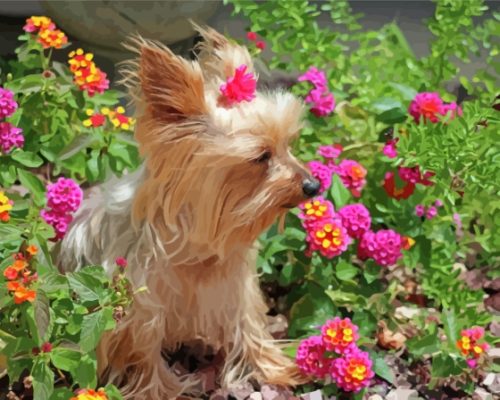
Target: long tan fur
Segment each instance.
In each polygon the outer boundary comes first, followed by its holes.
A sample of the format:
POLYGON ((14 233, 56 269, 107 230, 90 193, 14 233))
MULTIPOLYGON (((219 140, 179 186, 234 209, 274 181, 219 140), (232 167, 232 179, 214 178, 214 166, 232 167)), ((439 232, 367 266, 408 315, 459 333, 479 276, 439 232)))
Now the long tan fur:
POLYGON ((114 331, 105 335, 98 348, 99 367, 102 380, 117 383, 127 399, 166 399, 193 392, 196 382, 194 376, 179 376, 169 368, 162 356, 163 350, 174 350, 182 343, 199 338, 225 352, 225 364, 219 380, 224 387, 252 378, 258 381, 292 386, 301 379, 292 361, 284 356, 265 328, 266 308, 255 271, 255 239, 271 224, 291 207, 303 200, 302 183, 310 175, 291 154, 287 144, 301 129, 302 104, 290 94, 281 92, 258 93, 255 99, 229 108, 218 105, 219 87, 242 63, 253 69, 248 50, 234 44, 213 30, 199 28, 206 41, 201 47, 199 62, 186 61, 160 45, 138 38, 133 41, 133 47, 139 58, 125 68, 124 79, 134 99, 138 115, 135 135, 145 162, 138 171, 119 180, 115 179, 92 191, 85 201, 62 244, 59 260, 62 270, 72 270, 87 264, 102 264, 111 274, 116 256, 125 256, 129 262, 128 275, 135 287, 146 285, 149 292, 136 295, 132 308, 114 331), (257 161, 264 152, 271 152, 270 160, 262 162, 257 161))

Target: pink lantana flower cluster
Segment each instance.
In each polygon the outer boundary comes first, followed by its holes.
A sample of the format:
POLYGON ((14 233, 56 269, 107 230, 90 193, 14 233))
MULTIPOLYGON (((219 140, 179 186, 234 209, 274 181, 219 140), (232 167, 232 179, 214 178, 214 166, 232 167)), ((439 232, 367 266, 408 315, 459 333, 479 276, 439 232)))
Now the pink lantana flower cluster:
POLYGON ((332 145, 324 145, 319 147, 317 153, 324 158, 323 162, 318 160, 310 161, 307 165, 312 174, 320 183, 320 193, 324 192, 331 187, 333 173, 337 174, 346 188, 348 188, 355 197, 359 197, 363 188, 366 184, 366 177, 367 171, 361 164, 353 160, 347 159, 337 162, 343 150, 342 146, 337 143, 332 145))
POLYGON ((398 233, 390 229, 376 231, 378 232, 369 231, 363 234, 359 243, 358 250, 358 257, 362 260, 370 258, 374 260, 379 266, 387 266, 394 265, 403 255, 402 250, 406 246, 402 236, 398 233))
POLYGON ((348 188, 354 197, 360 197, 362 189, 363 189, 367 182, 366 180, 367 170, 359 163, 356 161, 347 159, 342 161, 337 165, 333 165, 332 168, 333 172, 339 176, 344 186, 348 188))
POLYGON ((461 109, 455 102, 449 103, 444 103, 439 94, 435 92, 423 92, 417 94, 412 101, 409 106, 408 112, 414 119, 416 123, 429 121, 432 123, 438 123, 441 117, 449 115, 452 119, 463 114, 461 109))
POLYGON ((484 329, 480 327, 472 327, 474 328, 465 329, 461 331, 461 337, 457 342, 457 346, 460 351, 467 359, 466 361, 468 366, 471 368, 476 368, 478 361, 484 353, 489 347, 488 343, 484 342, 479 343, 484 337, 484 329))
POLYGON ((299 217, 306 232, 306 241, 308 245, 306 254, 311 255, 315 251, 328 258, 333 258, 345 252, 354 239, 359 238, 370 228, 371 222, 371 218, 368 210, 361 204, 356 204, 348 205, 342 208, 336 213, 333 205, 329 200, 319 197, 312 200, 306 201, 300 205, 301 210, 299 217))
POLYGON ((63 238, 73 218, 72 215, 80 207, 83 197, 83 192, 76 182, 70 179, 60 177, 56 183, 47 185, 47 207, 42 210, 40 214, 45 221, 55 229, 56 235, 54 240, 59 240, 63 238))
POLYGON ((6 121, 2 121, 3 119, 11 116, 17 109, 18 105, 14 98, 14 94, 9 90, 0 87, 0 154, 9 154, 13 148, 16 147, 22 148, 24 144, 24 137, 22 134, 22 129, 17 127, 6 121))
POLYGON ((430 220, 437 216, 438 212, 438 208, 442 207, 443 205, 442 201, 438 199, 433 203, 435 204, 432 205, 427 207, 423 204, 419 204, 415 206, 415 212, 416 216, 421 217, 425 217, 430 220))
POLYGON ((358 327, 351 322, 349 318, 342 319, 337 317, 326 322, 321 328, 321 335, 315 335, 301 341, 297 350, 296 362, 300 370, 305 374, 318 379, 324 379, 329 376, 340 389, 349 392, 358 392, 369 385, 371 380, 374 376, 371 359, 368 354, 357 347, 356 342, 359 338, 358 327))
POLYGON ((220 86, 221 98, 223 103, 229 106, 245 101, 250 101, 255 98, 256 86, 256 80, 254 74, 247 72, 247 66, 243 64, 236 68, 233 76, 227 78, 226 82, 220 86))
POLYGON ((298 78, 298 82, 307 81, 312 83, 314 87, 305 98, 306 103, 313 104, 310 110, 315 116, 320 117, 325 116, 333 112, 335 108, 335 100, 333 95, 328 88, 325 72, 316 68, 313 65, 310 69, 298 78))

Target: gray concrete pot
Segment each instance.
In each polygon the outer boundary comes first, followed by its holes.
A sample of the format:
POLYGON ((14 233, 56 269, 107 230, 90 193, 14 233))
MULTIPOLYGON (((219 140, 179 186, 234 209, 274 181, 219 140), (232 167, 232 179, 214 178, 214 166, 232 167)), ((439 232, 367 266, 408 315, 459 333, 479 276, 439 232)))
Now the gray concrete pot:
POLYGON ((71 36, 82 42, 82 46, 115 62, 128 58, 121 44, 130 34, 138 33, 147 38, 158 40, 171 46, 173 50, 181 53, 191 47, 194 33, 188 19, 204 24, 217 10, 222 4, 221 0, 209 1, 205 0, 191 1, 176 0, 162 1, 145 1, 103 0, 87 1, 55 0, 41 0, 41 5, 45 10, 45 14, 51 17, 61 29, 71 36))

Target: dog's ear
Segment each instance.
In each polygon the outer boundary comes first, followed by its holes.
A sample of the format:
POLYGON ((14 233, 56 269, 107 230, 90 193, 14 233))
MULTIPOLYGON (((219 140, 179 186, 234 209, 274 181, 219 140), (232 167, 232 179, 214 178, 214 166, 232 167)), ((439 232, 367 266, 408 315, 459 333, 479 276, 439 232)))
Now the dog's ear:
POLYGON ((224 80, 233 75, 236 68, 243 64, 247 66, 247 71, 254 73, 254 68, 252 60, 247 48, 230 41, 224 36, 213 29, 208 27, 200 27, 193 23, 194 28, 197 30, 203 39, 197 46, 198 54, 198 60, 201 66, 205 76, 217 76, 224 80))
POLYGON ((139 64, 139 78, 142 94, 144 98, 146 108, 156 119, 167 122, 179 121, 188 117, 206 114, 206 106, 204 98, 204 86, 203 77, 198 63, 189 61, 175 55, 166 47, 154 45, 143 41, 138 51, 140 55, 139 64))

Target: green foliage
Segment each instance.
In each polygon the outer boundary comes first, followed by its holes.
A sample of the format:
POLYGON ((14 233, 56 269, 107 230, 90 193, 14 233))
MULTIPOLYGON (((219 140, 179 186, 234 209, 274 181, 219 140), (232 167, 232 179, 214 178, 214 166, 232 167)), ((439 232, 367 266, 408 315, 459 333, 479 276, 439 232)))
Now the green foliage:
MULTIPOLYGON (((261 56, 268 68, 303 74, 311 65, 325 71, 329 86, 337 101, 335 112, 329 117, 317 118, 311 114, 300 138, 294 146, 296 154, 304 161, 316 159, 315 151, 320 144, 341 143, 344 147, 343 157, 356 159, 368 170, 367 183, 360 200, 354 199, 336 175, 329 191, 323 195, 338 207, 360 201, 370 209, 373 229, 389 227, 416 240, 413 248, 406 252, 401 263, 390 273, 371 262, 359 262, 352 250, 330 261, 315 254, 310 258, 304 256, 305 243, 297 243, 297 232, 302 228, 297 216, 288 216, 283 234, 272 230, 263 237, 264 249, 259 261, 264 280, 288 287, 287 306, 291 308, 290 335, 300 337, 310 334, 310 327, 322 323, 324 310, 333 310, 359 324, 368 346, 374 344, 378 320, 387 321, 391 329, 403 331, 410 326, 416 330, 406 347, 407 359, 424 361, 434 356, 431 373, 435 378, 462 374, 467 368, 456 346, 457 336, 461 329, 475 325, 484 326, 492 319, 482 305, 483 292, 469 289, 460 275, 466 262, 468 268, 488 266, 491 274, 499 264, 500 217, 498 208, 500 158, 498 112, 492 107, 498 94, 498 38, 500 34, 499 14, 494 11, 486 16, 487 7, 482 0, 461 1, 439 0, 433 17, 425 22, 433 35, 427 57, 417 57, 395 21, 372 31, 360 30, 359 15, 352 14, 348 2, 343 0, 314 3, 303 1, 252 2, 244 0, 227 0, 234 8, 234 13, 248 17, 249 29, 264 37, 271 51, 261 56), (446 89, 459 82, 468 93, 470 99, 462 104, 463 115, 452 120, 448 117, 437 123, 416 124, 408 114, 408 106, 418 92, 438 92, 446 102, 456 101, 456 94, 446 89), (418 186, 410 199, 398 201, 387 196, 381 185, 387 171, 396 171, 398 166, 420 166, 421 171, 435 172, 432 186, 418 186), (413 210, 417 204, 431 205, 437 198, 445 202, 435 219, 427 220, 417 218, 413 210), (395 303, 410 306, 411 302, 426 303, 415 318, 410 321, 395 317, 395 303), (391 160, 381 154, 382 143, 392 136, 398 139, 398 156, 391 160), (480 57, 486 61, 486 67, 471 76, 462 75, 461 66, 480 57), (394 276, 416 283, 418 293, 409 292, 394 276), (456 225, 454 213, 462 218, 463 235, 456 225), (318 23, 328 17, 333 25, 327 28, 318 23), (428 317, 440 321, 437 325, 425 323, 428 317), (323 291, 332 302, 324 300, 323 291), (311 296, 311 287, 318 292, 311 296)), ((310 90, 310 83, 297 83, 291 90, 302 97, 310 90)), ((377 358, 376 374, 389 381, 377 358)))
MULTIPOLYGON (((18 61, 9 63, 11 72, 4 75, 5 81, 1 84, 15 93, 19 108, 7 121, 23 129, 25 143, 22 149, 17 148, 7 154, 0 154, 0 186, 14 203, 9 222, 0 222, 0 269, 3 273, 0 289, 0 351, 2 355, 0 369, 7 369, 11 384, 26 376, 32 376, 34 396, 37 400, 67 399, 73 396, 73 390, 79 388, 97 388, 97 366, 95 350, 102 335, 116 326, 115 309, 121 311, 131 303, 130 284, 121 272, 109 278, 100 266, 91 266, 63 276, 55 266, 50 251, 54 230, 40 218, 40 211, 45 205, 45 185, 62 174, 83 183, 106 179, 111 173, 117 174, 136 168, 139 163, 139 156, 130 132, 120 130, 108 124, 98 127, 86 127, 82 122, 87 119, 86 108, 97 111, 102 107, 116 106, 122 94, 112 90, 90 97, 74 85, 68 68, 62 64, 51 61, 51 52, 45 50, 28 34, 19 37, 24 43, 17 49, 18 61), (13 291, 7 288, 12 283, 4 272, 20 257, 26 261, 28 269, 23 271, 35 280, 28 288, 34 292, 34 299, 17 301, 13 291), (38 252, 35 256, 28 252, 28 245, 37 247, 38 252), (8 189, 18 184, 25 189, 18 192, 8 189)), ((110 399, 121 399, 119 392, 111 385, 105 388, 110 399)))

